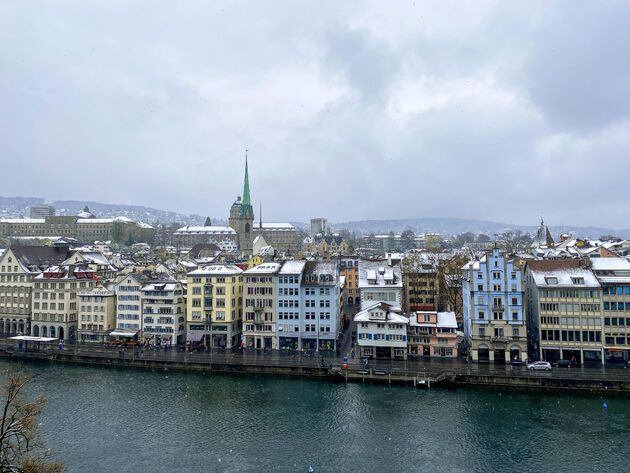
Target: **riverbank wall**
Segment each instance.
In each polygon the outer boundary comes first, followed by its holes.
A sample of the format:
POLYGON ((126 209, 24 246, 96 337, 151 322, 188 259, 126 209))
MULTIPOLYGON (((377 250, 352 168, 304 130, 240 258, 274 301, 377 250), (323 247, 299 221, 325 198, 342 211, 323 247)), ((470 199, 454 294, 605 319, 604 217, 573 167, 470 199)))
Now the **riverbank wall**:
POLYGON ((474 370, 452 370, 426 367, 421 370, 405 369, 377 369, 360 366, 350 366, 325 362, 293 360, 267 360, 263 357, 255 360, 241 359, 203 359, 183 356, 171 357, 150 353, 146 354, 114 352, 110 353, 80 354, 61 351, 29 351, 1 349, 0 358, 15 361, 61 363, 96 366, 158 370, 194 371, 221 374, 257 375, 288 377, 336 382, 413 386, 417 388, 446 387, 464 388, 470 386, 543 390, 617 393, 630 396, 630 375, 622 372, 619 376, 601 376, 594 378, 585 378, 566 372, 535 372, 523 371, 511 373, 481 373, 474 370))

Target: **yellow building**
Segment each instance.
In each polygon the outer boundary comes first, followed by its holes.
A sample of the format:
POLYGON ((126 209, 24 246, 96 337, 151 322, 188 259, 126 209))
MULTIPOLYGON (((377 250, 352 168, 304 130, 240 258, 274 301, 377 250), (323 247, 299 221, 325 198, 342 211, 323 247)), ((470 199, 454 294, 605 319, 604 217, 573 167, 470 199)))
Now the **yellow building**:
POLYGON ((33 306, 32 317, 32 336, 52 337, 72 341, 76 339, 78 326, 78 293, 94 288, 97 283, 96 272, 86 267, 80 267, 79 266, 52 266, 34 278, 33 306))
POLYGON ((230 348, 239 346, 242 326, 243 298, 243 270, 236 265, 224 264, 212 264, 191 272, 187 276, 188 289, 187 304, 187 341, 193 343, 201 342, 212 347, 219 347, 230 348))
POLYGON ((32 295, 34 284, 33 279, 41 273, 42 269, 50 265, 62 263, 70 254, 68 247, 13 246, 5 251, 0 258, 0 332, 6 336, 20 334, 31 335, 32 295))

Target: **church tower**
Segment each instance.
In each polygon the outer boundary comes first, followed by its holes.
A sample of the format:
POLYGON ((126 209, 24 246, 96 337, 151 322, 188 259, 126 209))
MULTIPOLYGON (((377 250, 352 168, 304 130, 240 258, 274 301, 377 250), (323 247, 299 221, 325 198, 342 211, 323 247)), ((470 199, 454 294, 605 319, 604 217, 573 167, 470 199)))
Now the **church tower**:
POLYGON ((253 208, 251 204, 249 184, 247 154, 246 152, 246 160, 244 184, 243 195, 243 199, 239 196, 230 209, 229 226, 237 232, 239 248, 244 255, 251 256, 253 248, 253 223, 254 215, 253 208))

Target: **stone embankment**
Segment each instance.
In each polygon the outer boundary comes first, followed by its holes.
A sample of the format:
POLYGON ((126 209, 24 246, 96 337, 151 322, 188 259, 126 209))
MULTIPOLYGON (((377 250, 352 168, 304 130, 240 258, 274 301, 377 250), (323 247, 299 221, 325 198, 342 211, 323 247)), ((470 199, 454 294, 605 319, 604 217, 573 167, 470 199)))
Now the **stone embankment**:
POLYGON ((488 366, 457 362, 452 364, 371 360, 366 365, 359 360, 345 361, 337 357, 305 356, 299 352, 288 356, 276 352, 267 354, 237 352, 233 353, 169 351, 132 348, 75 345, 65 346, 60 350, 56 348, 21 349, 7 341, 0 341, 0 357, 7 359, 34 362, 54 362, 101 366, 159 370, 180 370, 216 373, 281 376, 344 382, 416 386, 420 388, 480 386, 527 389, 593 391, 615 392, 626 395, 630 394, 630 371, 621 369, 555 369, 551 372, 533 372, 521 367, 492 368, 488 366))

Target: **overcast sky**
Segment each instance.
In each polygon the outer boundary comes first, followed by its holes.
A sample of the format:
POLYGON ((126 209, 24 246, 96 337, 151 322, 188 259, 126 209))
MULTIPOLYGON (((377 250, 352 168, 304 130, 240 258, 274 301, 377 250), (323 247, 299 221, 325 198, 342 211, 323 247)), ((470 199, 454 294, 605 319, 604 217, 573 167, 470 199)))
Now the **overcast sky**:
POLYGON ((337 221, 375 218, 448 217, 477 218, 520 224, 537 224, 542 211, 549 224, 599 225, 615 228, 629 228, 630 202, 630 2, 486 1, 265 2, 86 0, 49 2, 8 0, 0 3, 0 147, 3 183, 0 194, 145 205, 170 210, 227 218, 229 206, 242 191, 245 148, 249 149, 251 195, 257 213, 262 200, 264 220, 305 220, 321 216, 337 221))

